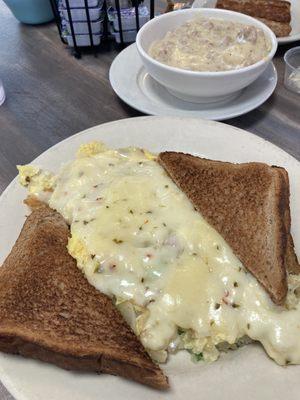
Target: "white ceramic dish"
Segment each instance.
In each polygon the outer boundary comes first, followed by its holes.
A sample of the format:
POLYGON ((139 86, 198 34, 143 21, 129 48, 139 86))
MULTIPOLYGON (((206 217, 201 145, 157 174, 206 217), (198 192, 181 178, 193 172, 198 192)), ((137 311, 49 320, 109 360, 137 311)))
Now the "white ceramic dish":
POLYGON ((289 0, 291 4, 291 22, 292 30, 290 35, 286 37, 284 37, 278 38, 278 43, 281 44, 286 44, 295 42, 300 40, 300 1, 298 0, 289 0))
MULTIPOLYGON (((241 399, 246 400, 299 400, 300 384, 300 366, 280 367, 270 360, 259 345, 250 345, 239 350, 225 354, 217 362, 210 364, 195 364, 190 361, 189 355, 182 352, 172 358, 163 368, 170 378, 171 391, 162 393, 114 376, 67 372, 54 366, 12 355, 0 354, 0 378, 17 400, 141 400, 180 400, 184 399, 225 400, 241 399)), ((79 144, 94 140, 101 140, 113 147, 120 147, 132 145, 148 148, 156 153, 166 149, 193 153, 209 158, 235 162, 259 161, 284 166, 290 174, 291 194, 292 229, 297 252, 300 253, 300 202, 297 190, 300 180, 300 163, 279 148, 264 140, 249 133, 224 124, 198 119, 190 119, 161 117, 143 117, 118 121, 96 127, 71 137, 48 150, 36 159, 33 163, 55 171, 60 164, 72 159, 79 144)), ((0 265, 13 246, 28 212, 22 201, 26 195, 26 191, 14 180, 0 197, 0 228, 1 246, 0 265)))
MULTIPOLYGON (((127 30, 136 30, 136 26, 135 7, 129 8, 121 8, 121 16, 122 30, 126 31, 127 30)), ((141 28, 149 19, 151 17, 148 9, 147 6, 143 6, 139 5, 139 23, 141 28)), ((109 20, 113 23, 113 27, 115 31, 119 31, 119 23, 117 13, 118 12, 111 8, 108 11, 108 16, 109 20)))
POLYGON ((224 100, 235 97, 239 91, 254 82, 265 70, 275 54, 277 47, 277 41, 275 35, 267 26, 256 20, 243 14, 225 10, 205 8, 201 9, 194 9, 180 10, 165 14, 153 19, 143 26, 138 33, 136 40, 137 48, 146 69, 151 76, 170 91, 174 95, 179 98, 188 101, 202 103, 211 103, 224 100), (184 23, 197 17, 198 16, 217 18, 253 25, 261 28, 270 40, 272 44, 272 48, 267 57, 260 61, 252 65, 240 69, 221 72, 206 72, 190 71, 177 68, 166 65, 155 60, 148 55, 149 48, 153 42, 164 37, 167 32, 173 30, 184 23))
MULTIPOLYGON (((123 31, 123 41, 126 43, 131 43, 135 41, 137 33, 136 30, 130 30, 126 31, 123 31)), ((112 30, 114 31, 111 32, 117 43, 121 43, 121 39, 120 32, 112 30)))
MULTIPOLYGON (((289 36, 277 38, 278 44, 285 44, 294 42, 300 40, 300 1, 298 0, 288 0, 291 4, 291 24, 292 30, 289 36)), ((217 0, 195 0, 193 3, 193 8, 200 8, 204 7, 205 8, 210 7, 208 8, 213 8, 217 5, 217 0)))
MULTIPOLYGON (((136 29, 134 30, 123 30, 123 39, 124 43, 131 43, 135 41, 137 33, 136 29)), ((120 31, 116 31, 114 28, 114 25, 111 21, 109 24, 109 31, 111 35, 119 45, 121 42, 121 38, 120 31)))
MULTIPOLYGON (((89 34, 88 24, 87 21, 79 21, 77 22, 73 22, 73 26, 75 34, 89 34)), ((103 25, 103 17, 96 21, 91 22, 91 30, 93 34, 96 34, 102 31, 103 25)), ((66 28, 68 32, 72 32, 71 31, 70 23, 66 20, 65 19, 66 28)))
MULTIPOLYGON (((75 37, 77 46, 82 47, 90 46, 92 45, 91 40, 89 34, 76 34, 75 37)), ((96 46, 100 45, 101 41, 102 35, 99 31, 97 34, 93 34, 92 37, 93 41, 93 45, 96 46)), ((65 37, 70 47, 74 47, 74 43, 73 38, 71 35, 66 35, 65 37)))
MULTIPOLYGON (((72 21, 87 21, 87 13, 85 8, 70 8, 71 18, 72 16, 72 21)), ((103 4, 103 0, 99 1, 98 0, 97 6, 92 8, 92 7, 88 9, 89 16, 91 21, 95 21, 100 19, 100 16, 103 4)), ((65 7, 60 7, 59 10, 65 20, 69 21, 68 9, 64 8, 65 7)))
POLYGON ((179 99, 172 95, 161 85, 148 74, 143 65, 134 43, 121 52, 114 60, 111 66, 109 76, 111 85, 116 93, 121 99, 132 107, 144 113, 154 115, 167 115, 187 117, 198 117, 215 120, 223 120, 235 117, 246 113, 256 108, 266 101, 271 95, 276 87, 277 79, 277 72, 272 62, 267 68, 261 76, 253 83, 243 90, 240 95, 230 101, 218 104, 214 103, 205 105, 203 104, 187 102, 179 99))
MULTIPOLYGON (((69 0, 69 6, 73 8, 84 8, 85 6, 85 1, 83 0, 69 0)), ((98 0, 87 0, 88 7, 96 7, 98 4, 98 0)), ((67 5, 67 1, 66 0, 62 0, 62 4, 66 9, 67 5)))

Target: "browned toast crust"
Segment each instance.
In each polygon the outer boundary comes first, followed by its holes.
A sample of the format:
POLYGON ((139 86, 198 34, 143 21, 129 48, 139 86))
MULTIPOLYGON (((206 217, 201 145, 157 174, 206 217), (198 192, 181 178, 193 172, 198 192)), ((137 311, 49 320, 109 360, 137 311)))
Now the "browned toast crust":
POLYGON ((288 273, 299 275, 300 273, 300 266, 294 248, 294 244, 292 236, 290 232, 291 226, 291 220, 289 202, 290 193, 289 184, 289 179, 287 171, 284 168, 272 166, 275 168, 281 173, 283 179, 284 195, 286 199, 285 204, 286 205, 284 215, 284 220, 285 228, 287 239, 287 244, 285 256, 285 267, 288 273))
MULTIPOLYGON (((182 153, 170 152, 160 153, 158 160, 181 190, 183 190, 196 208, 204 217, 224 238, 244 265, 257 279, 267 291, 274 302, 279 305, 284 302, 287 292, 286 262, 293 258, 293 244, 290 235, 289 194, 287 175, 282 169, 274 168, 261 163, 235 164, 209 160, 182 153)), ((294 266, 299 264, 294 261, 294 266)))
POLYGON ((286 252, 285 259, 286 270, 291 274, 298 275, 300 274, 300 267, 296 253, 295 254, 294 243, 293 238, 291 234, 288 235, 288 240, 286 252))
POLYGON ((76 266, 76 262, 68 253, 66 248, 69 232, 68 227, 60 215, 48 207, 39 207, 27 219, 16 243, 0 270, 0 350, 53 363, 66 369, 102 372, 118 375, 161 389, 168 389, 168 381, 158 366, 154 364, 135 335, 126 323, 110 299, 90 285, 76 266))
POLYGON ((290 23, 291 20, 290 3, 291 2, 279 0, 218 0, 216 8, 226 9, 234 11, 241 12, 254 17, 265 18, 265 19, 273 21, 290 23))
POLYGON ((269 19, 255 17, 259 20, 265 24, 274 32, 277 37, 282 37, 289 36, 291 32, 292 28, 289 22, 281 22, 269 20, 269 19))

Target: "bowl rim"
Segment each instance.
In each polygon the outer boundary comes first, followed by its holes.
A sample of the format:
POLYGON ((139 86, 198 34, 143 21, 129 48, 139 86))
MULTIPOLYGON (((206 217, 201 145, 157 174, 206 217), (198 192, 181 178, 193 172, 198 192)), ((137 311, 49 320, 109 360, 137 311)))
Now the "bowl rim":
POLYGON ((242 74, 271 61, 276 53, 278 46, 277 38, 272 30, 262 22, 248 15, 228 10, 209 8, 192 8, 188 9, 174 11, 160 15, 150 20, 145 24, 141 28, 138 32, 136 38, 136 44, 139 54, 149 62, 166 71, 174 73, 180 73, 183 75, 199 77, 212 77, 236 75, 242 74), (183 69, 176 67, 170 66, 154 59, 143 49, 141 42, 141 38, 144 32, 149 26, 157 23, 157 20, 162 20, 171 17, 171 15, 186 13, 195 14, 204 13, 208 11, 219 15, 223 14, 232 15, 240 15, 244 18, 245 16, 249 21, 249 25, 253 20, 253 25, 258 26, 268 35, 271 41, 272 47, 269 53, 261 60, 248 66, 236 69, 224 71, 195 71, 183 69))

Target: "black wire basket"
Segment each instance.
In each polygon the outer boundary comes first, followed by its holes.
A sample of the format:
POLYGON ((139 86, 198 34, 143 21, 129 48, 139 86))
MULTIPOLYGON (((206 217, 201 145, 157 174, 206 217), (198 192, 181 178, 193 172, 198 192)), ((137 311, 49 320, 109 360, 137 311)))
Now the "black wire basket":
POLYGON ((113 4, 110 0, 50 0, 58 29, 62 42, 72 48, 75 57, 80 58, 84 49, 89 48, 96 54, 103 42, 113 39, 122 46, 134 41, 137 32, 143 24, 154 17, 155 11, 155 5, 154 0, 150 0, 149 7, 144 5, 142 0, 131 0, 131 7, 124 7, 119 3, 123 0, 114 0, 113 4))

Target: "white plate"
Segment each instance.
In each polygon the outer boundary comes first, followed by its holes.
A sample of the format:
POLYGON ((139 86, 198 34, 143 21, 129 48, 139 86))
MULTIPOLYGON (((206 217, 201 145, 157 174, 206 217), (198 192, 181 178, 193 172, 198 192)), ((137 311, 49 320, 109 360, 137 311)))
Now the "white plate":
MULTIPOLYGON (((285 44, 294 42, 300 40, 300 1, 298 0, 288 0, 291 4, 291 24, 292 30, 289 36, 277 38, 278 42, 278 44, 285 44)), ((217 3, 217 0, 194 0, 192 8, 211 7, 215 7, 217 3)))
MULTIPOLYGON (((259 346, 251 345, 239 350, 223 355, 219 361, 209 365, 192 363, 188 355, 183 353, 177 355, 163 368, 169 376, 172 389, 165 394, 117 377, 84 373, 73 373, 37 361, 0 353, 0 378, 17 400, 159 400, 201 399, 206 400, 283 400, 299 400, 300 386, 300 366, 280 367, 270 360, 259 346)), ((101 140, 113 147, 134 145, 148 148, 155 152, 167 149, 194 153, 205 157, 234 162, 260 161, 284 166, 289 171, 291 183, 292 226, 296 247, 299 254, 300 246, 300 207, 299 196, 296 200, 296 183, 300 181, 300 163, 282 150, 258 137, 233 127, 211 121, 192 119, 161 117, 144 117, 118 121, 92 128, 69 138, 53 147, 37 158, 33 163, 55 171, 60 164, 73 158, 76 150, 81 143, 93 140, 101 140)), ((14 180, 0 198, 0 224, 1 250, 0 263, 9 252, 17 237, 28 211, 22 203, 27 192, 14 180)))
POLYGON ((179 99, 173 96, 161 85, 157 82, 148 74, 144 68, 136 47, 136 44, 132 44, 121 52, 114 60, 110 68, 109 75, 110 82, 113 89, 122 100, 132 107, 146 114, 164 116, 199 117, 214 120, 223 120, 235 117, 246 113, 258 107, 268 99, 275 89, 277 82, 277 73, 273 64, 270 64, 264 73, 252 84, 240 92, 238 96, 228 102, 222 103, 206 104, 208 105, 187 102, 179 99))
POLYGON ((292 18, 291 22, 292 30, 290 35, 285 37, 278 38, 278 43, 281 44, 286 44, 298 41, 300 40, 300 1, 298 0, 289 0, 291 4, 291 18, 292 18))

